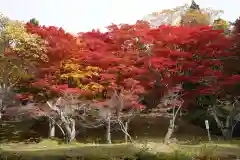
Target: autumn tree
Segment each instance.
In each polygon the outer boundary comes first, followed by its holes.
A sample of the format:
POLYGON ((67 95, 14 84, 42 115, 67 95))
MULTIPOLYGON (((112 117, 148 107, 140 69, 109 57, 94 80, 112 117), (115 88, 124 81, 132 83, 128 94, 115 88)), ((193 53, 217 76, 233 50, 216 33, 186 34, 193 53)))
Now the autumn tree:
POLYGON ((62 28, 39 26, 35 26, 31 24, 26 25, 28 32, 36 34, 47 42, 46 53, 49 61, 39 61, 37 65, 38 69, 32 82, 31 91, 36 101, 41 101, 48 104, 50 109, 55 112, 55 118, 49 118, 49 122, 53 122, 57 124, 62 127, 67 138, 68 142, 75 140, 73 134, 77 110, 81 110, 78 115, 80 117, 82 126, 88 127, 92 126, 86 122, 86 117, 94 115, 95 122, 106 125, 106 140, 111 144, 111 126, 118 123, 127 137, 131 139, 127 131, 127 123, 129 118, 134 116, 134 112, 141 110, 140 97, 145 92, 154 88, 156 84, 160 85, 159 89, 162 94, 158 96, 161 101, 160 107, 175 108, 174 117, 169 127, 165 142, 170 138, 174 130, 175 123, 174 122, 180 110, 186 109, 196 102, 196 98, 200 95, 209 94, 220 95, 223 93, 222 86, 226 85, 230 85, 238 81, 239 77, 223 72, 224 66, 223 59, 232 55, 229 50, 232 46, 232 40, 224 35, 221 30, 215 30, 210 26, 183 26, 175 27, 162 25, 158 28, 151 28, 149 24, 143 21, 139 21, 133 25, 122 24, 120 25, 112 25, 108 27, 108 32, 104 33, 94 30, 90 32, 80 33, 75 37, 67 33, 62 28), (66 96, 66 92, 72 96, 71 90, 78 94, 74 99, 74 105, 66 96), (173 98, 169 93, 177 87, 178 89, 173 98), (60 123, 54 122, 58 119, 60 123))
MULTIPOLYGON (((139 101, 139 94, 143 92, 144 88, 140 83, 139 78, 145 71, 144 60, 145 57, 140 55, 144 50, 140 49, 142 44, 138 42, 138 37, 145 36, 140 34, 144 29, 148 29, 150 27, 144 23, 139 23, 136 25, 123 25, 119 26, 115 25, 109 27, 109 32, 103 33, 96 31, 80 33, 78 37, 74 37, 60 29, 54 27, 34 26, 30 24, 27 25, 29 32, 37 34, 48 42, 47 52, 48 62, 39 64, 39 73, 36 77, 39 82, 37 86, 41 86, 47 83, 48 89, 52 90, 53 86, 60 86, 65 85, 69 88, 74 88, 79 89, 80 96, 79 98, 79 102, 85 101, 88 105, 90 100, 92 104, 97 104, 100 106, 100 112, 108 110, 112 118, 102 116, 103 121, 109 124, 109 121, 114 121, 124 128, 123 121, 129 121, 128 115, 132 116, 134 114, 122 114, 128 110, 135 107, 138 111, 139 101)), ((51 101, 52 98, 46 96, 46 89, 44 92, 45 97, 44 101, 51 101)), ((125 126, 124 132, 128 135, 125 126)), ((93 107, 97 105, 89 105, 93 107)))
POLYGON ((181 25, 188 25, 192 26, 197 25, 207 25, 211 24, 211 18, 209 13, 205 13, 200 9, 199 4, 198 6, 194 0, 192 2, 192 3, 187 11, 183 16, 182 14, 181 21, 181 25))
POLYGON ((89 32, 80 34, 80 38, 81 38, 90 52, 86 53, 86 61, 92 66, 98 66, 101 70, 99 71, 99 75, 100 79, 96 82, 101 85, 103 89, 101 92, 103 94, 101 98, 98 99, 104 107, 102 109, 108 112, 106 119, 107 121, 107 138, 109 143, 111 142, 110 137, 110 129, 111 123, 116 123, 120 125, 124 133, 131 139, 127 132, 127 128, 126 127, 129 120, 128 117, 132 117, 134 114, 131 113, 131 108, 136 109, 139 105, 139 94, 144 93, 144 87, 141 85, 143 77, 142 79, 141 75, 146 72, 145 68, 144 63, 145 56, 140 54, 145 51, 141 49, 142 45, 138 40, 139 37, 144 36, 138 33, 150 27, 146 24, 139 21, 136 25, 130 25, 124 24, 119 26, 117 25, 113 25, 108 27, 109 31, 106 33, 101 33, 98 31, 89 32), (125 127, 123 124, 125 120, 125 127))
MULTIPOLYGON (((71 105, 71 101, 66 98, 65 92, 71 91, 71 88, 79 89, 79 93, 83 99, 88 96, 82 96, 82 94, 86 95, 86 94, 90 93, 90 98, 95 91, 100 90, 102 86, 89 80, 98 78, 98 67, 92 67, 87 64, 82 58, 82 61, 78 61, 88 50, 79 44, 78 43, 78 39, 71 35, 67 33, 61 28, 40 26, 35 26, 29 23, 27 26, 28 32, 36 34, 40 36, 40 37, 48 42, 47 49, 46 53, 49 61, 38 63, 39 70, 36 75, 31 87, 29 88, 34 96, 36 101, 46 102, 50 108, 56 114, 52 115, 45 114, 49 119, 50 130, 54 131, 55 124, 59 127, 63 127, 62 131, 64 131, 66 138, 69 142, 73 140, 75 136, 70 132, 76 129, 72 127, 75 122, 73 118, 77 108, 73 108, 77 105, 71 105), (63 106, 59 106, 57 99, 62 100, 59 102, 63 102, 66 104, 63 106), (70 115, 69 111, 67 114, 67 109, 72 111, 70 115), (73 119, 70 121, 65 121, 69 119, 73 119), (33 92, 33 88, 37 89, 33 92), (57 119, 61 121, 57 123, 57 119), (61 88, 65 86, 65 89, 61 88), (68 102, 69 104, 65 103, 68 102)), ((49 132, 51 137, 55 135, 53 132, 49 132)), ((72 93, 68 93, 68 98, 72 93)))
POLYGON ((215 29, 224 29, 224 30, 228 28, 229 27, 229 23, 225 20, 220 18, 215 20, 214 21, 213 25, 215 29))
MULTIPOLYGON (((79 82, 74 80, 77 78, 82 78, 90 76, 94 74, 91 69, 87 70, 88 69, 82 68, 81 64, 74 63, 74 56, 82 52, 81 48, 78 46, 76 38, 72 35, 66 32, 61 28, 51 26, 49 27, 32 25, 31 23, 27 23, 26 27, 29 33, 35 34, 39 36, 47 42, 46 50, 46 54, 48 59, 47 61, 39 61, 36 66, 39 68, 37 73, 32 81, 27 83, 33 83, 28 89, 34 96, 35 101, 40 102, 47 103, 50 108, 55 113, 55 117, 49 117, 49 126, 51 126, 50 130, 54 130, 55 124, 55 120, 58 119, 60 120, 66 133, 66 137, 69 142, 73 140, 75 136, 71 134, 69 129, 75 121, 70 121, 68 122, 64 120, 71 118, 71 114, 66 114, 64 108, 68 108, 71 109, 72 105, 70 104, 62 107, 55 104, 56 99, 61 99, 61 101, 70 101, 65 99, 66 95, 61 88, 61 86, 67 86, 66 93, 68 93, 68 87, 69 85, 71 90, 71 85, 76 84, 78 86, 72 86, 72 88, 83 87, 79 82), (55 89, 59 87, 59 90, 55 89), (56 88, 53 87, 56 86, 56 88), (55 109, 58 108, 58 110, 55 109)), ((48 132, 52 134, 48 136, 54 136, 54 132, 48 132)))
MULTIPOLYGON (((164 86, 161 88, 166 95, 173 88, 179 85, 182 86, 175 99, 170 98, 172 102, 169 104, 175 109, 177 104, 179 111, 183 106, 187 106, 196 103, 195 99, 198 95, 205 94, 217 94, 222 91, 220 86, 232 84, 239 79, 233 75, 226 76, 223 72, 223 65, 222 60, 230 55, 228 48, 231 48, 232 44, 231 40, 223 35, 221 30, 213 30, 213 28, 208 26, 202 27, 179 27, 161 26, 156 29, 150 29, 148 25, 144 24, 137 24, 132 26, 126 25, 121 26, 120 29, 116 26, 111 26, 111 32, 116 34, 110 34, 115 43, 106 46, 115 46, 113 52, 117 50, 118 56, 125 52, 126 57, 131 56, 136 56, 141 59, 136 60, 138 68, 136 76, 131 75, 131 79, 138 80, 141 87, 150 86, 156 82, 164 86), (144 84, 144 77, 139 78, 138 74, 146 73, 151 80, 148 79, 149 84, 144 84), (149 49, 139 49, 142 44, 149 47, 149 49), (119 41, 113 38, 118 34, 119 41), (182 103, 176 104, 173 103, 178 101, 182 103)), ((126 70, 129 74, 135 72, 122 69, 116 82, 112 83, 126 90, 126 86, 122 85, 119 86, 120 77, 128 78, 124 74, 126 70)), ((109 57, 113 56, 111 51, 109 56, 107 50, 104 50, 105 56, 107 55, 108 61, 107 66, 112 66, 114 64, 109 57)), ((98 51, 90 61, 93 66, 97 58, 99 59, 100 54, 98 51)), ((174 122, 169 126, 168 139, 174 131, 174 122)), ((95 44, 90 46, 92 51, 96 50, 100 45, 95 44)), ((106 72, 109 74, 109 69, 102 67, 105 74, 106 72)), ((124 61, 128 64, 134 65, 131 61, 124 61)), ((99 66, 107 64, 105 60, 103 64, 97 63, 99 66)), ((99 33, 92 34, 88 36, 94 36, 99 33)), ((117 73, 110 72, 113 76, 117 73)), ((104 45, 101 41, 101 46, 105 46, 104 45)), ((129 66, 124 68, 131 68, 129 66)), ((119 62, 118 64, 124 65, 119 62)), ((115 89, 119 89, 116 86, 115 89)), ((163 98, 164 94, 163 96, 158 98, 163 98)))
MULTIPOLYGON (((180 27, 160 26, 159 28, 150 30, 149 34, 154 38, 151 50, 152 54, 150 62, 152 67, 156 69, 156 76, 161 76, 161 84, 165 86, 166 91, 178 85, 182 85, 182 90, 178 96, 185 101, 182 106, 194 105, 192 103, 196 103, 195 99, 198 95, 207 94, 213 94, 218 95, 224 85, 232 84, 239 79, 234 75, 225 75, 222 69, 223 65, 222 60, 232 54, 228 50, 232 45, 231 40, 223 35, 221 30, 213 30, 212 27, 180 27)), ((173 131, 172 123, 169 127, 169 131, 173 131)))
POLYGON ((170 9, 166 9, 162 11, 158 12, 154 12, 151 14, 144 17, 143 20, 145 20, 150 21, 151 25, 155 27, 157 27, 163 24, 172 25, 198 25, 208 25, 212 24, 215 19, 218 18, 219 14, 223 12, 224 11, 219 10, 215 10, 210 8, 200 8, 200 6, 196 4, 197 3, 193 0, 191 4, 189 6, 188 4, 170 9))
MULTIPOLYGON (((239 98, 238 100, 239 92, 239 83, 235 84, 237 85, 227 86, 222 86, 222 89, 225 93, 218 97, 212 95, 208 101, 210 103, 211 103, 212 108, 208 111, 213 117, 215 120, 217 125, 225 139, 230 139, 232 138, 232 134, 235 127, 239 120, 238 118, 239 116, 239 98), (212 101, 217 101, 214 105, 212 101)), ((224 66, 224 70, 223 70, 226 76, 232 77, 233 74, 236 79, 239 75, 239 71, 237 67, 235 66, 238 64, 239 60, 239 33, 238 35, 239 29, 239 21, 237 20, 233 31, 229 36, 233 43, 232 48, 231 46, 230 50, 232 53, 232 55, 222 61, 224 66)))
MULTIPOLYGON (((75 120, 78 115, 77 111, 81 108, 80 106, 82 105, 78 99, 79 95, 79 90, 77 89, 72 89, 67 87, 69 86, 65 85, 60 85, 54 86, 45 82, 39 82, 39 81, 32 84, 31 86, 32 90, 33 88, 37 89, 40 94, 44 95, 44 91, 50 93, 48 100, 44 101, 40 101, 36 102, 28 103, 18 111, 23 115, 26 116, 33 118, 38 118, 45 117, 49 119, 49 138, 51 138, 55 137, 55 126, 57 126, 60 130, 63 136, 66 143, 69 143, 75 140, 76 134, 76 130, 75 128, 76 124, 75 120)), ((33 91, 30 95, 34 97, 35 101, 39 96, 34 95, 33 91)), ((23 92, 21 95, 24 96, 23 92)), ((47 95, 45 92, 45 96, 47 95)))
POLYGON ((0 110, 0 116, 1 118, 1 113, 5 110, 8 105, 13 105, 14 99, 14 94, 13 90, 20 80, 30 77, 34 70, 32 70, 34 67, 34 60, 39 59, 45 60, 44 47, 45 43, 38 36, 31 34, 27 33, 25 28, 24 23, 17 21, 11 20, 3 15, 0 15, 0 31, 1 35, 0 40, 0 62, 1 66, 0 79, 1 105, 0 110))

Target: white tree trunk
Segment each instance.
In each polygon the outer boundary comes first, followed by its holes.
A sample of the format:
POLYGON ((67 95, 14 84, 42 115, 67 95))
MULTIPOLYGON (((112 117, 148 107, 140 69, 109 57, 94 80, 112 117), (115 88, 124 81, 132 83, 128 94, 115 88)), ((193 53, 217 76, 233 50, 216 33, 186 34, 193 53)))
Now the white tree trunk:
POLYGON ((2 118, 3 114, 3 110, 4 108, 2 99, 0 99, 0 121, 2 118))
POLYGON ((165 136, 164 141, 165 144, 168 143, 174 132, 174 126, 175 128, 173 120, 170 120, 169 127, 168 125, 168 130, 165 136))
POLYGON ((225 125, 222 123, 214 111, 212 114, 215 121, 216 122, 218 127, 221 131, 224 138, 224 139, 228 140, 232 138, 232 126, 230 126, 230 122, 231 118, 230 116, 227 117, 225 125))
POLYGON ((55 137, 55 122, 54 124, 53 120, 49 119, 49 138, 51 138, 55 137))
MULTIPOLYGON (((75 124, 75 120, 69 117, 64 111, 57 107, 61 102, 61 97, 54 103, 56 104, 51 103, 53 102, 47 101, 47 105, 53 110, 57 113, 61 121, 61 124, 62 126, 59 125, 55 122, 59 127, 64 135, 65 139, 65 140, 67 143, 71 143, 74 139, 75 140, 76 135, 75 124), (63 127, 63 131, 62 129, 63 127)), ((52 121, 54 121, 53 118, 52 121)))
POLYGON ((67 143, 71 143, 74 139, 75 140, 76 131, 75 128, 75 120, 72 118, 66 118, 64 113, 61 111, 60 110, 60 115, 63 127, 65 131, 66 135, 65 134, 65 139, 67 143))
POLYGON ((76 128, 75 125, 76 127, 75 120, 73 119, 71 119, 71 134, 70 141, 72 141, 76 139, 76 128))
POLYGON ((110 144, 112 143, 111 138, 111 122, 110 115, 108 115, 107 119, 107 123, 106 136, 107 143, 110 144))
POLYGON ((125 131, 126 129, 125 138, 125 143, 129 142, 128 141, 128 133, 127 135, 128 131, 128 121, 126 121, 125 124, 125 131))
POLYGON ((67 143, 70 143, 71 141, 71 129, 68 123, 64 122, 63 121, 63 125, 66 132, 66 137, 65 138, 67 143))
POLYGON ((226 120, 224 128, 223 127, 224 136, 226 140, 230 140, 232 137, 232 128, 231 121, 232 117, 230 116, 228 116, 226 120))
POLYGON ((65 121, 64 120, 63 125, 66 131, 66 142, 69 143, 70 143, 74 140, 75 140, 76 133, 75 126, 75 120, 72 119, 71 118, 69 123, 65 121))
POLYGON ((178 114, 181 109, 182 105, 183 104, 179 105, 176 109, 176 107, 173 108, 172 119, 170 119, 169 126, 168 125, 168 130, 165 136, 164 141, 165 144, 168 143, 174 132, 175 128, 175 122, 178 114))

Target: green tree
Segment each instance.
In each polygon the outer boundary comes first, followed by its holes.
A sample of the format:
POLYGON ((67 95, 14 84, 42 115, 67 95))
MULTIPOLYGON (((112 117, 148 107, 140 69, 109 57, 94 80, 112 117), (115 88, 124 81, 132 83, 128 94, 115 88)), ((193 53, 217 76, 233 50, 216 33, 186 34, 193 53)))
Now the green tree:
POLYGON ((218 19, 216 19, 213 24, 213 28, 215 29, 219 29, 224 30, 225 35, 230 35, 231 33, 231 24, 225 20, 220 18, 218 19))
POLYGON ((29 23, 30 23, 35 26, 39 26, 39 21, 37 19, 33 18, 31 19, 30 19, 29 23))

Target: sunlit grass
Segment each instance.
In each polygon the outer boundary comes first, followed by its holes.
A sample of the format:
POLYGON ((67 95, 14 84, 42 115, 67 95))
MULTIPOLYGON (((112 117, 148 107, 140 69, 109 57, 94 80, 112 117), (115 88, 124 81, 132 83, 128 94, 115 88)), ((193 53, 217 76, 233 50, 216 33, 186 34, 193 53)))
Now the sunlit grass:
POLYGON ((64 144, 54 140, 44 140, 39 143, 33 144, 15 143, 11 143, 1 144, 2 154, 10 156, 14 154, 29 158, 30 159, 33 157, 40 157, 41 160, 44 157, 80 157, 89 157, 93 159, 101 159, 99 158, 106 159, 110 157, 117 157, 120 159, 123 157, 132 157, 140 153, 145 153, 153 155, 162 155, 170 157, 189 157, 220 156, 226 156, 230 155, 235 156, 240 156, 240 148, 238 145, 238 141, 229 142, 218 141, 208 142, 204 142, 194 145, 187 144, 189 145, 174 144, 166 145, 159 141, 144 141, 131 144, 117 143, 119 144, 96 144, 90 143, 86 144, 82 143, 74 142, 71 144, 64 144))

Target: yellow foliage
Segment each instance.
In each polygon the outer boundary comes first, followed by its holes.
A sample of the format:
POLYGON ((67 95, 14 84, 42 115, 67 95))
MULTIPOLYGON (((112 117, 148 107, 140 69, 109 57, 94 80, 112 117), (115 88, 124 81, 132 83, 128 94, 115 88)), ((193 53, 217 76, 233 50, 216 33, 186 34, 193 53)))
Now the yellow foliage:
POLYGON ((38 35, 32 34, 31 34, 27 32, 23 22, 8 19, 2 15, 0 15, 0 22, 2 26, 1 33, 1 41, 4 42, 8 42, 8 46, 4 46, 10 48, 14 51, 15 51, 23 57, 29 59, 40 59, 45 61, 47 60, 47 56, 45 54, 44 55, 46 42, 39 37, 38 35))
POLYGON ((102 90, 103 88, 103 86, 97 83, 93 82, 91 82, 87 84, 83 84, 82 81, 85 79, 90 79, 94 77, 98 77, 101 70, 100 68, 91 66, 85 66, 75 63, 74 64, 74 60, 69 60, 62 63, 61 68, 60 79, 65 80, 67 80, 72 79, 79 89, 86 90, 94 92, 95 91, 102 90))
POLYGON ((98 90, 102 90, 103 88, 103 86, 97 83, 93 82, 92 82, 88 84, 83 87, 84 89, 94 91, 98 90))
POLYGON ((181 24, 184 25, 209 25, 210 23, 210 18, 208 14, 206 13, 201 13, 200 11, 196 10, 192 10, 188 11, 185 15, 182 16, 182 20, 181 24))
POLYGON ((0 73, 0 83, 5 85, 12 86, 16 84, 20 79, 25 78, 29 78, 31 75, 28 73, 28 69, 31 65, 33 61, 41 59, 44 60, 48 60, 44 53, 45 49, 45 42, 41 38, 36 35, 31 34, 27 33, 23 22, 11 20, 0 13, 0 66, 1 64, 0 73), (21 56, 21 59, 7 56, 5 56, 6 51, 15 51, 15 53, 21 56))
POLYGON ((44 41, 38 36, 34 34, 31 34, 27 33, 23 23, 16 21, 9 21, 5 28, 5 35, 12 45, 10 47, 15 51, 21 54, 24 54, 25 57, 31 58, 38 59, 38 58, 46 61, 47 59, 46 55, 44 54, 45 50, 45 41, 44 41))
POLYGON ((153 13, 148 15, 148 16, 153 17, 155 17, 163 20, 163 23, 169 24, 173 25, 172 24, 176 25, 176 21, 181 18, 181 23, 177 22, 177 25, 207 25, 212 24, 214 19, 216 19, 220 13, 224 12, 220 10, 216 10, 209 8, 204 8, 199 10, 197 9, 191 9, 186 3, 185 5, 176 7, 171 9, 166 9, 159 12, 153 12, 153 13))
POLYGON ((170 9, 165 9, 159 12, 154 12, 149 15, 152 16, 158 16, 168 14, 166 15, 174 14, 181 11, 182 10, 186 10, 184 9, 188 6, 186 5, 182 5, 184 6, 180 6, 170 9))
POLYGON ((22 66, 17 64, 18 63, 13 60, 10 60, 6 58, 2 57, 0 59, 0 66, 1 64, 0 71, 0 84, 3 85, 3 84, 7 86, 13 86, 18 83, 20 79, 24 79, 32 77, 31 76, 22 66))

